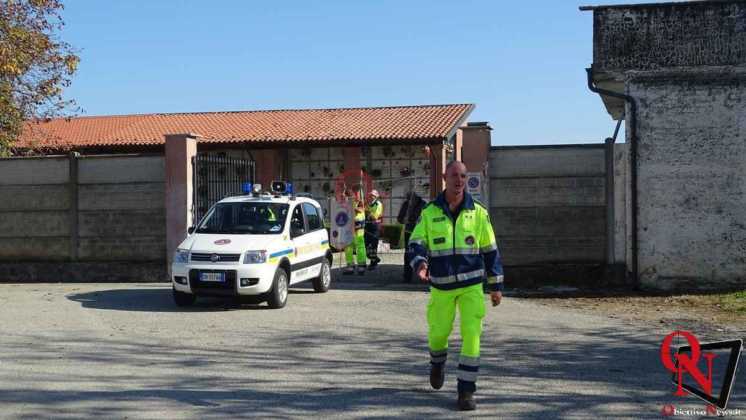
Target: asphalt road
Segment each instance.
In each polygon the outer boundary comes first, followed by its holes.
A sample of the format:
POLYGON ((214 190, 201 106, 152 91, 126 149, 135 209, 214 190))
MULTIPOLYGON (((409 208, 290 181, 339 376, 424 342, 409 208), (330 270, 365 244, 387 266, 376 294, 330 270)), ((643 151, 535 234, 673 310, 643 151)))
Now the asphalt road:
MULTIPOLYGON (((317 295, 308 288, 293 288, 286 309, 269 311, 265 306, 241 306, 218 300, 202 300, 187 311, 173 306, 168 284, 0 284, 0 418, 249 418, 368 418, 391 417, 416 418, 457 418, 463 415, 455 410, 458 327, 454 328, 445 387, 439 391, 429 389, 424 310, 428 296, 423 285, 400 285, 398 268, 384 267, 375 276, 335 278, 331 292, 317 295)), ((668 374, 660 364, 659 345, 667 330, 537 304, 532 301, 508 296, 498 308, 488 308, 482 344, 482 365, 477 396, 478 410, 468 417, 497 418, 659 418, 663 404, 671 403, 681 408, 700 409, 705 405, 694 398, 675 398, 668 374)), ((746 417, 746 376, 742 362, 730 408, 741 409, 741 416, 746 417)))

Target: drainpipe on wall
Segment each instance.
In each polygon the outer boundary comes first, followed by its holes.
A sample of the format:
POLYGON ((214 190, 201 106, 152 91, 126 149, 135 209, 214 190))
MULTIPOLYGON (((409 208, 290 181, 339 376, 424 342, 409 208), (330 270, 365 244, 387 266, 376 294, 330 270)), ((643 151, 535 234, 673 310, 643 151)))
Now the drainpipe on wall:
POLYGON ((631 208, 631 225, 632 241, 631 245, 632 259, 632 265, 631 270, 634 281, 636 287, 639 287, 638 258, 638 211, 637 198, 638 194, 637 181, 637 147, 638 143, 636 121, 637 108, 635 99, 628 95, 596 87, 593 83, 593 69, 590 67, 586 69, 588 87, 592 92, 625 100, 630 106, 629 124, 630 144, 630 160, 631 208))

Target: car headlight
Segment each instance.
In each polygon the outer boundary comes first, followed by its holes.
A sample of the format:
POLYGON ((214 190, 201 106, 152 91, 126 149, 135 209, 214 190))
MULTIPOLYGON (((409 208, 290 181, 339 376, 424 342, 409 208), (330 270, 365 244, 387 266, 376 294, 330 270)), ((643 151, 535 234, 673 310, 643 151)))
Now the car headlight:
POLYGON ((174 256, 174 262, 177 263, 188 263, 189 259, 189 250, 177 249, 174 256))
POLYGON ((265 250, 260 250, 258 251, 248 251, 245 253, 243 263, 246 264, 254 264, 265 263, 267 254, 265 250))

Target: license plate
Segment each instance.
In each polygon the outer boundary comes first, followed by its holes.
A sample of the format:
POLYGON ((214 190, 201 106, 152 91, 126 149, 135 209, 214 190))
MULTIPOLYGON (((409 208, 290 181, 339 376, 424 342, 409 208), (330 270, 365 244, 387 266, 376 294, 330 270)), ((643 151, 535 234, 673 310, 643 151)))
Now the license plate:
POLYGON ((200 280, 204 282, 224 282, 224 273, 202 272, 204 273, 200 273, 200 280))

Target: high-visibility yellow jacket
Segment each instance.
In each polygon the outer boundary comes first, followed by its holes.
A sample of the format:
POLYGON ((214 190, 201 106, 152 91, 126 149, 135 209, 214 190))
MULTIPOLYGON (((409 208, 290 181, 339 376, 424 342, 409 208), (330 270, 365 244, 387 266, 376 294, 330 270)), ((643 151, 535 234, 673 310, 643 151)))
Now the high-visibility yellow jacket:
POLYGON ((383 204, 377 198, 374 202, 369 204, 366 209, 367 221, 369 222, 380 223, 382 219, 383 213, 383 204))
POLYGON ((442 193, 425 207, 411 236, 408 246, 409 251, 413 256, 411 266, 416 271, 421 263, 428 262, 431 286, 443 290, 450 290, 484 282, 485 276, 490 290, 503 290, 503 269, 488 211, 486 207, 472 198, 470 194, 464 192, 464 198, 456 221, 442 193))
POLYGON ((353 200, 352 207, 353 205, 354 219, 354 223, 355 229, 363 229, 365 224, 365 210, 363 202, 358 200, 353 200))

